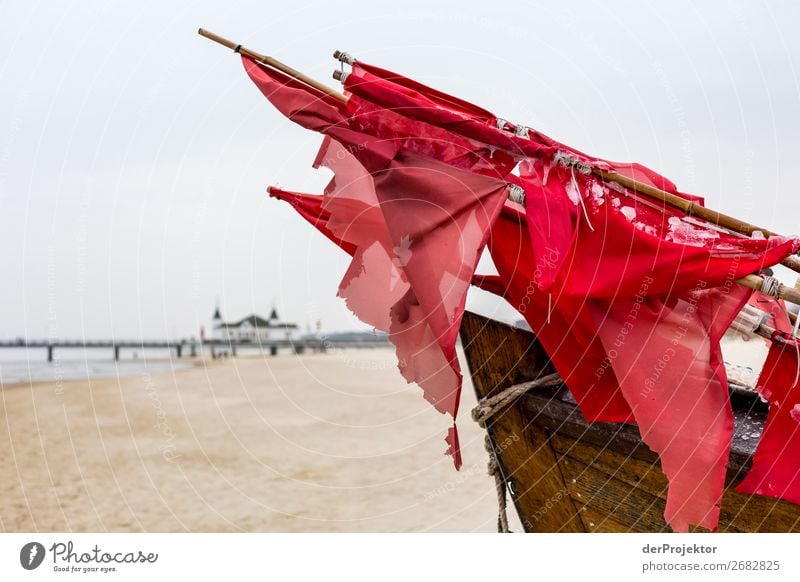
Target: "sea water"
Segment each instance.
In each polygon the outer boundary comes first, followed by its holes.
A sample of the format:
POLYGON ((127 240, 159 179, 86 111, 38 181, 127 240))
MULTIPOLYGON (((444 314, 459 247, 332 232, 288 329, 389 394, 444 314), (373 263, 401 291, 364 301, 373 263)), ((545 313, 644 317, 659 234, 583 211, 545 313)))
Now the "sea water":
POLYGON ((59 381, 117 377, 164 373, 191 367, 189 360, 176 359, 167 349, 123 350, 119 361, 113 361, 111 348, 55 349, 53 362, 47 362, 47 351, 42 348, 12 348, 0 350, 0 385, 33 382, 55 382, 59 381))

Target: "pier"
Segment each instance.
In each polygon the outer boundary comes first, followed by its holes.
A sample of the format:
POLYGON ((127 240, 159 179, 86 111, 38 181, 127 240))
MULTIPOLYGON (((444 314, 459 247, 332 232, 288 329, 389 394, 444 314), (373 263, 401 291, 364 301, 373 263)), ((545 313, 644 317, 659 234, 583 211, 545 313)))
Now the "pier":
POLYGON ((314 353, 323 353, 332 348, 355 348, 378 347, 387 345, 387 341, 331 341, 324 338, 307 338, 295 340, 270 340, 257 342, 212 340, 181 340, 175 341, 159 340, 147 341, 125 340, 27 340, 23 339, 9 340, 0 340, 0 349, 45 349, 47 361, 53 362, 55 349, 108 349, 114 361, 118 361, 122 350, 164 349, 173 353, 176 358, 195 357, 203 350, 210 353, 213 359, 219 356, 237 356, 237 351, 246 350, 261 351, 275 357, 282 350, 289 350, 294 353, 301 354, 307 351, 314 353))

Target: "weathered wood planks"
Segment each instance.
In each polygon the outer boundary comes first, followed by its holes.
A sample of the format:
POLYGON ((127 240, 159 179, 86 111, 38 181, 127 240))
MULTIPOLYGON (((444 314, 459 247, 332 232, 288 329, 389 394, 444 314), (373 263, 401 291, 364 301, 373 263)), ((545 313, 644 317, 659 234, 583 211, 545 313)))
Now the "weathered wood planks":
MULTIPOLYGON (((526 531, 660 532, 671 530, 663 518, 668 482, 660 469, 657 456, 643 444, 635 426, 603 423, 586 423, 567 391, 550 389, 526 394, 491 420, 489 430, 496 456, 526 531)), ((467 313, 462 324, 461 336, 478 399, 494 394, 514 384, 532 380, 553 372, 552 366, 532 333, 467 313)), ((736 430, 720 517, 719 531, 742 532, 777 532, 800 531, 800 506, 764 497, 739 494, 733 490, 749 467, 756 440, 752 435, 763 426, 764 411, 758 404, 738 398, 734 400, 736 430)))

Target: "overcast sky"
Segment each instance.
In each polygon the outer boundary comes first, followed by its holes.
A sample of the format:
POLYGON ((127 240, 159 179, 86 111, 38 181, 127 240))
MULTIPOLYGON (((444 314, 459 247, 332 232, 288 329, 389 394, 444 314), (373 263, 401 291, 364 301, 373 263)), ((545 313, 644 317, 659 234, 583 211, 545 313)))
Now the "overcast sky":
MULTIPOLYGON (((310 168, 320 138, 286 120, 270 106, 245 75, 237 56, 195 34, 201 26, 275 57, 331 85, 332 50, 345 49, 365 61, 392 69, 488 108, 501 117, 529 125, 582 150, 607 159, 639 161, 667 175, 685 191, 706 195, 707 205, 784 233, 797 233, 800 208, 797 168, 800 155, 799 4, 791 1, 689 2, 471 2, 461 1, 346 2, 116 2, 110 0, 38 3, 18 1, 0 4, 0 337, 181 337, 193 335, 208 321, 218 297, 226 319, 268 312, 274 303, 283 317, 305 325, 321 318, 326 329, 363 328, 334 295, 348 259, 284 205, 265 196, 267 184, 318 193, 330 175, 310 168)), ((468 306, 487 312, 495 308, 475 291, 468 306)))

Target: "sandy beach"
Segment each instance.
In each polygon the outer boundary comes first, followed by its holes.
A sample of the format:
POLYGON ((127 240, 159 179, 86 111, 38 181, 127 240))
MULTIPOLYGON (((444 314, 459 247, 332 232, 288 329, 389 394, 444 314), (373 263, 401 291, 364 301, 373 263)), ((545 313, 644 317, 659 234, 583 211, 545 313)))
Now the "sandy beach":
POLYGON ((448 420, 425 402, 418 387, 406 384, 396 369, 393 350, 380 348, 319 354, 248 357, 199 362, 195 367, 173 373, 98 380, 12 385, 0 390, 4 429, 1 436, 0 529, 6 531, 215 532, 219 531, 276 532, 495 531, 496 503, 493 482, 486 474, 482 432, 468 417, 475 400, 469 380, 465 379, 460 430, 465 466, 457 473, 443 451, 448 420))

